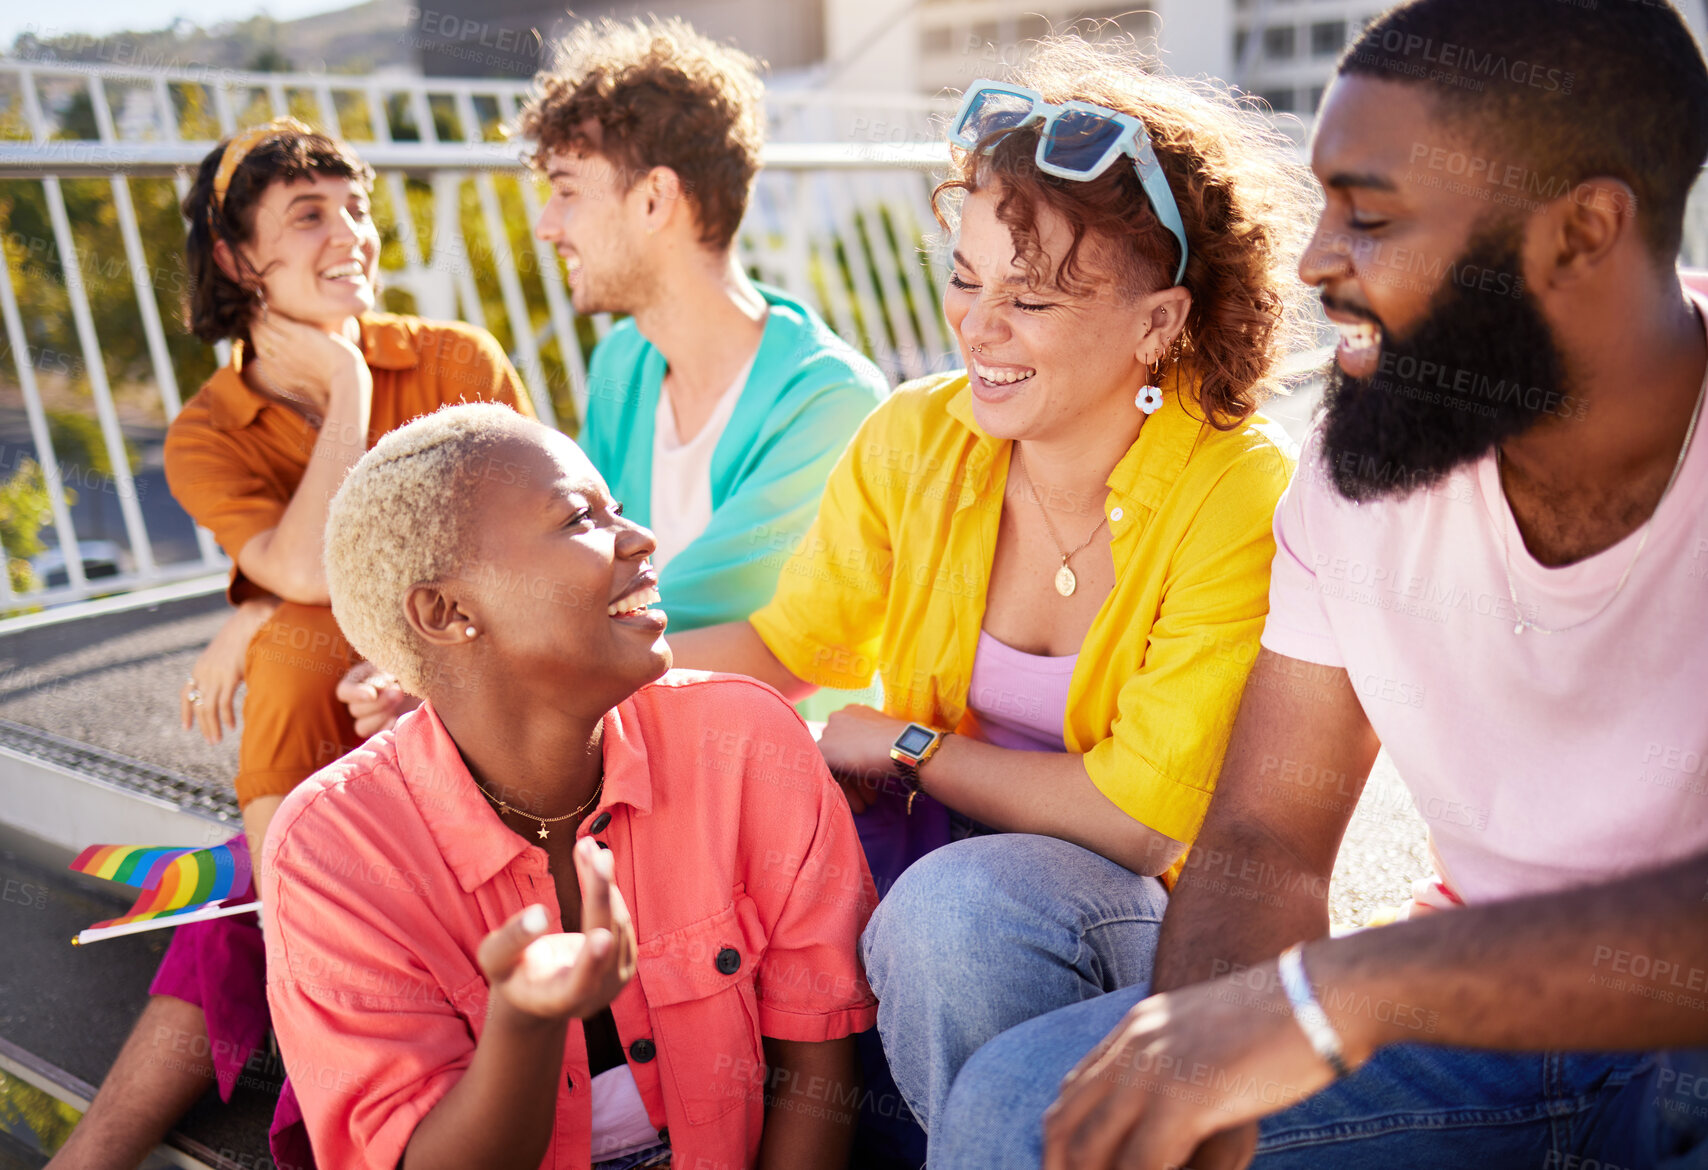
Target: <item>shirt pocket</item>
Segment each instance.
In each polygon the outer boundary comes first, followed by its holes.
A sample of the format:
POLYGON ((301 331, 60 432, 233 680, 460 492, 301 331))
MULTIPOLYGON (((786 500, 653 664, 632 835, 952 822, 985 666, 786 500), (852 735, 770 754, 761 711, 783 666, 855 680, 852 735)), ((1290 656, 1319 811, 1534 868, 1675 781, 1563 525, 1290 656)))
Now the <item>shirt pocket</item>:
POLYGON ((721 912, 681 929, 650 939, 638 948, 638 977, 655 1031, 657 1056, 670 1089, 691 1125, 712 1122, 761 1094, 766 1072, 760 1043, 754 979, 761 954, 750 948, 735 902, 721 912))

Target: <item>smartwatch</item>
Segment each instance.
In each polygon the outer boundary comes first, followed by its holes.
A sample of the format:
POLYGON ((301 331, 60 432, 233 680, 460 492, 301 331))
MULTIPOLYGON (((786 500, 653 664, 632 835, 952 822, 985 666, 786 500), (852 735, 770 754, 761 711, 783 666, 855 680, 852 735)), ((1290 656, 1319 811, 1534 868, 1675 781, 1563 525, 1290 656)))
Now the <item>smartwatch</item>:
POLYGON ((893 742, 889 753, 897 773, 909 789, 906 811, 910 814, 915 797, 922 791, 919 770, 939 749, 950 733, 936 731, 918 723, 910 722, 893 742))

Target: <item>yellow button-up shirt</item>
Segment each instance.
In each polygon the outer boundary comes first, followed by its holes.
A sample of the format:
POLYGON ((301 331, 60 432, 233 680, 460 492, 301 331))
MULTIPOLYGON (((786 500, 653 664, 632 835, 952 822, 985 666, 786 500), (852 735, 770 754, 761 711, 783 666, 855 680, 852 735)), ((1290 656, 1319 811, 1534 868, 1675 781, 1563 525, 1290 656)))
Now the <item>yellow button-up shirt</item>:
MULTIPOLYGON (((1256 415, 1233 431, 1218 431, 1184 405, 1173 383, 1107 481, 1106 509, 1117 581, 1086 634, 1071 681, 1063 729, 1067 750, 1082 755, 1090 779, 1118 806, 1155 831, 1190 844, 1201 826, 1267 611, 1273 511, 1292 471, 1294 447, 1280 427, 1256 415)), ((869 416, 831 474, 816 521, 782 569, 775 598, 750 619, 767 646, 797 677, 821 686, 853 689, 880 675, 888 714, 943 729, 962 729, 999 526, 1012 442, 985 435, 975 423, 965 373, 924 378, 899 389, 869 416)))

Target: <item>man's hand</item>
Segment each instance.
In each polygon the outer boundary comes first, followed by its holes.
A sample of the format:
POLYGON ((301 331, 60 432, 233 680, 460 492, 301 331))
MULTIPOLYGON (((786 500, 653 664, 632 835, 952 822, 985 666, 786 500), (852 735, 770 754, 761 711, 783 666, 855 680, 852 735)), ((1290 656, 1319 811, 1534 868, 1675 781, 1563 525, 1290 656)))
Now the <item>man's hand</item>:
POLYGON ((583 898, 583 933, 544 934, 549 916, 538 904, 522 910, 483 940, 477 953, 480 965, 496 998, 528 1017, 548 1021, 588 1017, 607 1007, 632 977, 638 963, 631 919, 622 895, 613 882, 613 858, 589 838, 576 845, 575 864, 583 898))
POLYGON ((357 734, 364 739, 394 726, 401 715, 419 706, 422 700, 403 691, 394 677, 364 661, 351 668, 338 683, 335 692, 336 698, 347 706, 354 721, 357 734))
POLYGON ((1313 1049, 1293 1017, 1273 961, 1224 978, 1149 997, 1135 1006, 1120 1025, 1064 1079, 1060 1096, 1045 1116, 1045 1170, 1159 1170, 1184 1166, 1196 1170, 1239 1170, 1250 1161, 1256 1142, 1256 1120, 1301 1101, 1333 1081, 1333 1072, 1313 1049))

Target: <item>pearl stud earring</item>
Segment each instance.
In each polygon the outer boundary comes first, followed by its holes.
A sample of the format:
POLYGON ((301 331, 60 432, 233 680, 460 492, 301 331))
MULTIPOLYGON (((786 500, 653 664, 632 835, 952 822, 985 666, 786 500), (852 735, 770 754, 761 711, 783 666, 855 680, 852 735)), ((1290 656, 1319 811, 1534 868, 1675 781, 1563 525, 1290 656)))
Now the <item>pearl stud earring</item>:
POLYGON ((466 626, 465 633, 466 637, 473 638, 477 636, 477 629, 472 625, 466 626))

